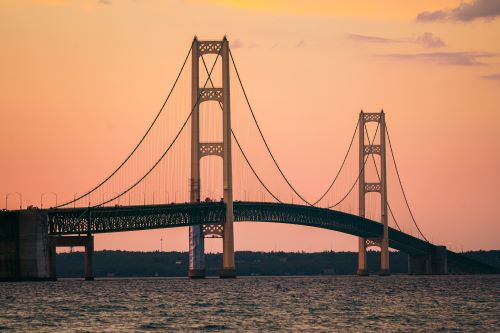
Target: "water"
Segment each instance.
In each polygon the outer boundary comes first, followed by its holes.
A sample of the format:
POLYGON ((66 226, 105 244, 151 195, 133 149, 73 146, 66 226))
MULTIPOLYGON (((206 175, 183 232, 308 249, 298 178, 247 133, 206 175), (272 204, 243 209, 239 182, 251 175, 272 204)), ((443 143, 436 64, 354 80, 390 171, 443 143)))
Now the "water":
POLYGON ((30 283, 0 283, 0 331, 31 332, 86 332, 189 331, 339 331, 343 332, 376 331, 413 331, 500 332, 500 276, 441 276, 417 277, 413 276, 367 277, 346 276, 318 277, 251 277, 232 280, 211 279, 190 281, 186 279, 130 279, 98 280, 91 282, 76 280, 63 280, 56 282, 30 283))

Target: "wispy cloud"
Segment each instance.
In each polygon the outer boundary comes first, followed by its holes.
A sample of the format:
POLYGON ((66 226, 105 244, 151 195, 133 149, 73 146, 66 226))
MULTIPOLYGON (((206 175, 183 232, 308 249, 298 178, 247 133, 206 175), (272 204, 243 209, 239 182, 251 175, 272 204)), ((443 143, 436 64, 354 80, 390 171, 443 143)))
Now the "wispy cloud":
POLYGON ((386 44, 407 43, 416 43, 421 45, 425 48, 437 48, 445 46, 445 42, 440 38, 436 36, 429 32, 426 32, 414 38, 398 38, 398 39, 375 36, 355 34, 348 34, 347 39, 357 42, 366 43, 386 44))
POLYGON ((110 0, 98 0, 98 4, 105 5, 111 5, 112 3, 112 1, 110 0))
POLYGON ((376 55, 376 56, 394 60, 409 61, 417 61, 442 65, 469 66, 473 66, 486 65, 482 60, 486 58, 491 58, 499 55, 495 53, 483 52, 433 52, 431 53, 400 54, 397 53, 376 55))
POLYGON ((256 48, 260 46, 259 44, 252 42, 244 42, 240 39, 236 38, 230 41, 230 47, 233 49, 247 48, 248 49, 256 48))
POLYGON ((436 36, 435 37, 432 33, 426 32, 416 38, 416 42, 421 44, 423 47, 428 48, 437 48, 445 46, 445 45, 444 41, 440 38, 436 36))
POLYGON ((296 45, 297 48, 300 48, 306 46, 306 44, 304 40, 300 40, 296 45))
POLYGON ((492 80, 496 80, 500 81, 500 72, 499 74, 495 74, 487 75, 482 76, 483 79, 492 80))
POLYGON ((475 0, 472 2, 462 2, 461 4, 454 8, 446 10, 430 11, 425 11, 418 14, 416 18, 417 22, 430 22, 448 20, 468 22, 477 19, 493 20, 500 16, 500 0, 475 0))
POLYGON ((365 35, 355 34, 349 33, 351 34, 347 34, 347 39, 354 41, 360 42, 375 43, 387 44, 390 43, 399 43, 403 42, 401 40, 385 38, 382 37, 365 35))
POLYGON ((233 49, 235 49, 242 48, 244 45, 240 39, 235 39, 230 43, 230 47, 233 49))

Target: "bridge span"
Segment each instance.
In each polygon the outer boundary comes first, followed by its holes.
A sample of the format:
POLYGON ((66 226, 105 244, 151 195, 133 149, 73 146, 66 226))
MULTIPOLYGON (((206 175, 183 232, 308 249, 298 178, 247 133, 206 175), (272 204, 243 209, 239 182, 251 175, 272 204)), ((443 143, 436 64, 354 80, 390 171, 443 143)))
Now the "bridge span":
MULTIPOLYGON (((92 209, 80 208, 59 209, 48 211, 49 231, 50 235, 60 235, 89 234, 154 229, 198 225, 210 226, 223 224, 226 210, 224 202, 201 202, 195 203, 130 206, 101 207, 92 209)), ((336 210, 303 205, 280 203, 234 201, 234 222, 264 222, 283 223, 313 227, 336 231, 368 239, 375 239, 383 233, 383 224, 366 218, 336 210)), ((408 268, 409 274, 441 274, 449 272, 468 273, 494 273, 495 268, 476 261, 437 245, 425 241, 411 235, 389 227, 389 247, 409 255, 408 268)), ((204 228, 205 235, 217 232, 212 228, 204 228)))
MULTIPOLYGON (((192 226, 200 224, 206 236, 211 235, 222 236, 226 209, 224 202, 201 202, 195 203, 101 207, 89 208, 72 208, 41 210, 38 209, 0 212, 0 224, 4 235, 9 233, 20 240, 17 245, 17 267, 11 259, 11 276, 20 276, 23 270, 26 279, 43 276, 49 279, 56 279, 55 254, 56 248, 60 246, 85 246, 85 279, 93 279, 93 270, 94 234, 192 226)), ((336 231, 364 238, 375 239, 381 235, 383 225, 373 220, 339 211, 302 205, 264 202, 250 202, 234 201, 234 222, 264 222, 283 223, 313 227, 336 231)), ((476 261, 448 250, 443 246, 435 245, 403 232, 389 227, 389 247, 408 254, 408 273, 414 274, 479 273, 495 273, 495 268, 476 261)))
MULTIPOLYGON (((73 208, 48 210, 49 235, 67 235, 103 233, 166 228, 197 225, 224 224, 226 208, 224 202, 202 202, 197 203, 149 205, 104 207, 92 208, 73 208)), ((383 227, 380 223, 359 216, 339 211, 302 205, 279 203, 234 201, 234 222, 271 222, 293 224, 320 228, 337 231, 365 238, 375 238, 381 236, 383 227)), ((413 255, 426 255, 435 251, 436 246, 410 235, 389 227, 389 242, 391 248, 413 255)))

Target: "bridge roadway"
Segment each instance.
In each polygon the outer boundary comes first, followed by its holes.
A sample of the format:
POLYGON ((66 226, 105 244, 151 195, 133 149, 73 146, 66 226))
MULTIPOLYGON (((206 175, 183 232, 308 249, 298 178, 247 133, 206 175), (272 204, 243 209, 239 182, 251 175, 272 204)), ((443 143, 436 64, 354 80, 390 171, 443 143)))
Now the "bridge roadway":
MULTIPOLYGON (((225 219, 225 207, 223 202, 203 202, 197 203, 106 207, 92 208, 76 208, 48 210, 49 226, 49 234, 54 235, 60 235, 115 232, 176 227, 203 224, 222 223, 225 219)), ((269 222, 284 223, 322 228, 368 238, 380 237, 383 231, 380 223, 354 215, 332 210, 301 205, 260 202, 245 202, 235 201, 234 206, 234 220, 249 222, 269 222)), ((435 245, 389 227, 389 246, 411 255, 424 255, 432 253, 435 249, 435 245)))
MULTIPOLYGON (((81 208, 51 209, 47 211, 50 235, 64 235, 91 234, 164 228, 179 227, 192 225, 220 223, 225 221, 225 204, 221 202, 201 202, 199 203, 171 204, 102 207, 89 209, 81 208)), ((266 222, 283 223, 321 228, 345 233, 366 238, 379 237, 382 233, 382 225, 378 222, 343 212, 321 208, 301 205, 260 202, 248 202, 234 201, 234 218, 236 222, 266 222)), ((418 257, 429 257, 436 253, 438 246, 389 227, 389 247, 404 252, 411 256, 418 257)), ((460 254, 447 250, 449 272, 470 273, 496 273, 496 268, 477 261, 460 254)))

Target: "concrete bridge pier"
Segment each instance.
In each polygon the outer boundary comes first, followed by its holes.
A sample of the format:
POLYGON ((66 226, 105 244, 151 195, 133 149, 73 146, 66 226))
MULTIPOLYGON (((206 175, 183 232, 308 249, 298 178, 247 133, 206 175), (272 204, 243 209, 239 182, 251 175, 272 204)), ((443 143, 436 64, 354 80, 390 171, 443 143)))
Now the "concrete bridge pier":
POLYGON ((368 276, 367 261, 367 254, 366 239, 360 237, 359 240, 358 264, 358 266, 357 275, 362 276, 368 276))
POLYGON ((0 281, 31 281, 35 280, 40 281, 53 279, 50 275, 49 264, 48 239, 47 235, 48 221, 46 212, 35 209, 28 209, 30 210, 3 212, 0 216, 0 281))
POLYGON ((408 255, 408 273, 411 275, 441 275, 448 274, 447 255, 447 251, 445 246, 437 246, 431 255, 408 255))
POLYGON ((85 280, 89 281, 94 280, 93 267, 94 241, 94 236, 90 234, 83 236, 49 236, 49 257, 50 267, 49 271, 52 279, 56 279, 56 247, 73 247, 82 246, 85 248, 84 259, 84 270, 85 280))
POLYGON ((409 255, 408 258, 408 274, 413 275, 425 275, 432 274, 431 265, 431 260, 430 256, 426 255, 416 256, 418 255, 409 255))
POLYGON ((86 235, 85 246, 84 265, 85 279, 86 281, 90 281, 94 280, 93 267, 94 242, 94 238, 92 235, 88 235, 87 237, 86 235))
POLYGON ((447 255, 447 251, 446 246, 436 246, 435 250, 432 256, 431 257, 432 263, 431 261, 433 273, 431 274, 436 274, 441 275, 448 274, 447 255))

